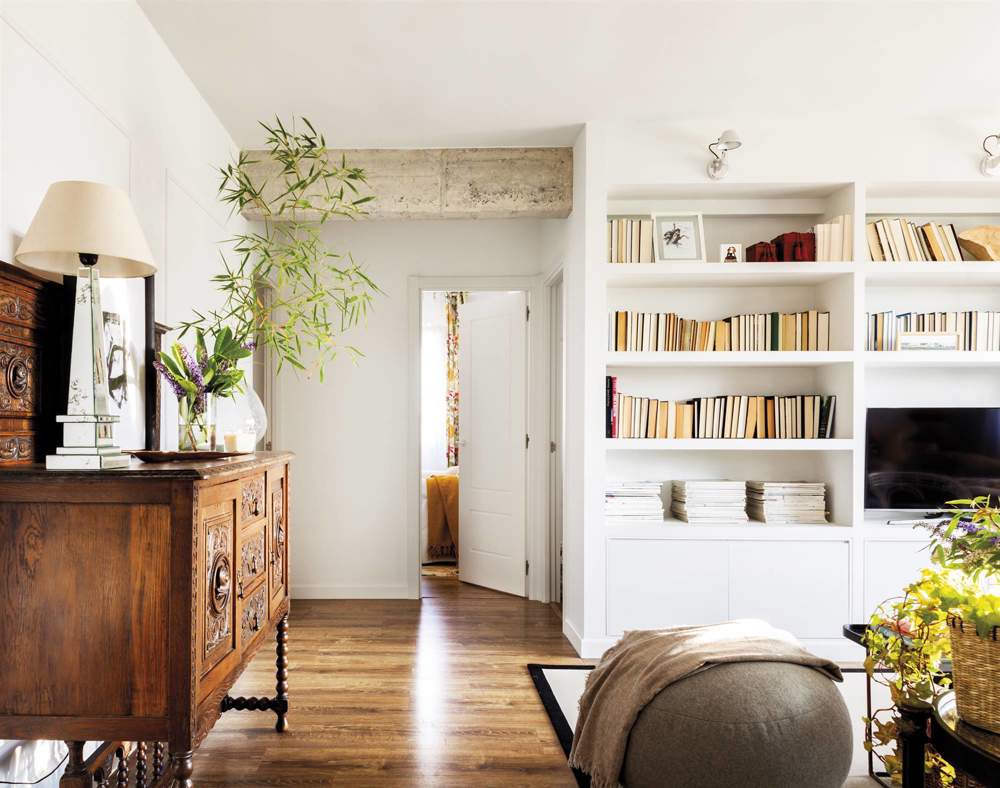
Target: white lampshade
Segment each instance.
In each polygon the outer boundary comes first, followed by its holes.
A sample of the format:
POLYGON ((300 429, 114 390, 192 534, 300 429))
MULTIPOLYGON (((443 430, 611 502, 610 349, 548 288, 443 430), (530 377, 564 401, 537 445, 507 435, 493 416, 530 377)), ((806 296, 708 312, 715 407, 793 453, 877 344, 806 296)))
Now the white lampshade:
POLYGON ((51 184, 28 230, 15 255, 16 260, 29 268, 75 276, 81 265, 78 254, 96 254, 101 277, 143 277, 155 273, 156 265, 128 195, 117 187, 99 183, 80 181, 62 181, 51 184))

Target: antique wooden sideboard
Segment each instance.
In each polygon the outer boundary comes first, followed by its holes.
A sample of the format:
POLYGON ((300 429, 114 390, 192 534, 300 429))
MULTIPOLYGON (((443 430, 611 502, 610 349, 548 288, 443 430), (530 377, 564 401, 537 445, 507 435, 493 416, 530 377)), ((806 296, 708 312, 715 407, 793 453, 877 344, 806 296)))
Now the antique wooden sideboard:
POLYGON ((83 741, 138 741, 138 783, 192 785, 192 753, 225 710, 242 709, 274 711, 279 732, 287 729, 287 660, 289 481, 290 453, 260 453, 243 457, 199 463, 143 464, 134 459, 130 468, 114 471, 48 471, 41 465, 0 466, 0 640, 6 653, 0 673, 0 739, 66 739, 71 753, 62 785, 92 786, 81 757, 83 741), (276 639, 276 692, 273 698, 233 698, 228 692, 256 652, 273 635, 276 639), (152 771, 146 763, 147 742, 155 743, 152 771))

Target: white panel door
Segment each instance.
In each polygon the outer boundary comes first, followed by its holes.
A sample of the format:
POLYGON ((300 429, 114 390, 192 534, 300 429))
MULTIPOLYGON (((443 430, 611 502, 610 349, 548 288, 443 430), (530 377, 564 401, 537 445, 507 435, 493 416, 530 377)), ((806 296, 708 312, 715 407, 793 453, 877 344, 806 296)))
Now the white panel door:
POLYGON ((608 539, 607 635, 615 638, 630 629, 654 629, 678 625, 693 625, 717 623, 728 619, 728 592, 729 558, 727 542, 702 540, 695 541, 675 540, 608 539))
POLYGON ((840 638, 843 624, 850 623, 850 551, 848 542, 820 541, 786 542, 744 541, 731 543, 731 581, 730 593, 732 618, 760 618, 801 638, 840 638))
POLYGON ((459 307, 459 572, 462 581, 521 596, 525 596, 526 558, 526 296, 525 292, 478 294, 459 307))

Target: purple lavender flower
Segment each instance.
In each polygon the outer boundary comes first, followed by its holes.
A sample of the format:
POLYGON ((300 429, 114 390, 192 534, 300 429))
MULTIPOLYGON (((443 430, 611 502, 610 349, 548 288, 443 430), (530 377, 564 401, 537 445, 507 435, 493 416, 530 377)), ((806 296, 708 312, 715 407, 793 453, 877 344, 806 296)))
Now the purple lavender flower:
POLYGON ((164 364, 157 359, 153 361, 154 367, 158 372, 167 382, 175 394, 179 399, 186 396, 186 392, 174 376, 164 364))
POLYGON ((961 529, 968 535, 974 535, 982 530, 980 526, 972 522, 962 522, 957 526, 961 529))
POLYGON ((243 349, 249 351, 253 351, 256 346, 256 340, 250 340, 242 345, 243 349))
POLYGON ((201 367, 194 360, 187 349, 178 343, 179 353, 184 362, 191 380, 201 393, 204 389, 204 379, 201 367))

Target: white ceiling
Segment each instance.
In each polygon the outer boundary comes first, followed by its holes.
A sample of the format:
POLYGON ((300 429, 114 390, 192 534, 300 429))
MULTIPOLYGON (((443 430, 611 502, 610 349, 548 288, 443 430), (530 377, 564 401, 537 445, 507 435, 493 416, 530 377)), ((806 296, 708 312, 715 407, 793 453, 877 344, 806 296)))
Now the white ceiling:
POLYGON ((348 147, 535 145, 572 143, 580 123, 591 120, 679 123, 724 116, 738 129, 740 118, 832 115, 875 126, 891 116, 895 125, 905 116, 945 124, 957 114, 995 108, 1000 127, 1000 2, 807 2, 581 2, 574 0, 539 2, 298 0, 139 0, 140 5, 201 92, 242 147, 261 143, 257 119, 307 115, 333 144, 348 147))

